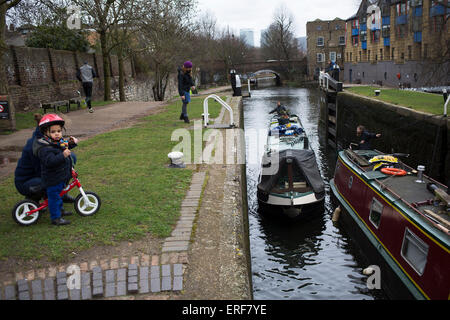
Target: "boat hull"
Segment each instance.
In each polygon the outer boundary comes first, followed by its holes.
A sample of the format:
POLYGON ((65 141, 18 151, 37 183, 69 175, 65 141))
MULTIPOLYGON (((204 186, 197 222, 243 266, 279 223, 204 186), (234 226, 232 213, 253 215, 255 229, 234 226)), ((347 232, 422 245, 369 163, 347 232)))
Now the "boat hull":
POLYGON ((276 205, 266 202, 262 201, 258 199, 259 208, 259 212, 266 214, 269 214, 273 216, 280 216, 285 218, 298 220, 307 221, 314 219, 322 215, 324 211, 324 200, 318 201, 311 203, 299 205, 276 205))
MULTIPOLYGON (((403 285, 415 299, 448 299, 450 278, 448 272, 448 267, 450 263, 450 256, 448 246, 428 231, 427 226, 421 225, 416 216, 403 205, 377 187, 374 182, 364 178, 358 168, 341 152, 336 167, 335 176, 330 182, 331 190, 341 206, 357 225, 360 230, 382 258, 383 264, 387 265, 403 285), (424 269, 419 271, 404 257, 405 241, 408 232, 418 238, 427 248, 426 263, 424 269), (378 202, 383 208, 380 222, 377 227, 370 218, 370 212, 373 201, 378 202)), ((387 292, 403 291, 398 284, 398 282, 388 278, 384 282, 388 287, 387 292), (393 290, 389 282, 396 283, 393 290)), ((408 297, 408 294, 401 294, 402 297, 408 297)))
POLYGON ((364 226, 358 225, 358 219, 355 213, 348 206, 344 205, 345 201, 340 197, 336 190, 333 179, 330 184, 332 190, 331 197, 333 203, 341 204, 341 212, 339 217, 338 224, 357 246, 360 250, 365 263, 364 267, 368 267, 372 265, 376 265, 380 267, 381 279, 381 290, 386 294, 389 299, 398 300, 415 300, 415 298, 386 261, 385 257, 381 254, 375 241, 370 241, 369 239, 370 235, 363 231, 364 226))

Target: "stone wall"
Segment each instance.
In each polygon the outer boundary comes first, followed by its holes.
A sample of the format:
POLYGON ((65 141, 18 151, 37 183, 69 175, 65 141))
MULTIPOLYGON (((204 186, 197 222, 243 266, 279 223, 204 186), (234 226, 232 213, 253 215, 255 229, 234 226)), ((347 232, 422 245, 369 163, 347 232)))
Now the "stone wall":
POLYGON ((348 147, 350 142, 356 142, 356 127, 361 124, 365 126, 370 132, 381 133, 383 137, 372 140, 372 147, 384 152, 394 152, 411 154, 408 158, 403 159, 406 163, 414 168, 418 165, 426 165, 426 174, 445 184, 450 180, 450 119, 440 116, 436 116, 353 94, 348 92, 343 92, 338 94, 337 102, 338 106, 338 115, 337 136, 339 144, 343 147, 348 147))

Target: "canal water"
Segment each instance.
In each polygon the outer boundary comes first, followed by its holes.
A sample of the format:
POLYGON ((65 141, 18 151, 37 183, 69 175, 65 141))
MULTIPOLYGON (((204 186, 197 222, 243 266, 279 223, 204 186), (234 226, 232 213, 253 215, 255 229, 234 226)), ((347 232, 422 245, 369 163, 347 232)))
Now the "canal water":
POLYGON ((318 161, 318 165, 326 185, 326 196, 324 212, 319 212, 317 218, 306 223, 293 222, 287 219, 276 218, 272 215, 263 215, 258 212, 258 204, 256 193, 261 166, 259 161, 249 161, 248 159, 261 159, 266 137, 258 139, 257 148, 247 140, 247 183, 249 216, 249 226, 253 290, 254 298, 258 300, 283 300, 287 299, 298 300, 361 300, 388 299, 381 290, 369 290, 366 285, 367 277, 362 274, 363 269, 370 265, 370 258, 365 257, 358 247, 347 235, 345 231, 333 225, 331 218, 334 207, 331 203, 329 181, 333 176, 336 158, 335 150, 326 146, 324 124, 320 121, 321 99, 320 92, 316 89, 272 87, 253 91, 251 98, 244 99, 244 122, 246 132, 253 130, 267 130, 270 117, 268 112, 274 109, 278 100, 292 112, 300 117, 318 161))

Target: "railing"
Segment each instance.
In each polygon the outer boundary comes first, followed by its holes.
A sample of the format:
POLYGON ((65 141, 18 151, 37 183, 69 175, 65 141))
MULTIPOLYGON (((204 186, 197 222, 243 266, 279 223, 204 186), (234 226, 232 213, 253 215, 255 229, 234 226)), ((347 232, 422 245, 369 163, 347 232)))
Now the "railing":
POLYGON ((205 98, 203 106, 204 106, 204 126, 208 128, 209 122, 208 104, 208 100, 212 98, 213 99, 218 102, 229 111, 230 121, 230 128, 235 126, 234 121, 232 108, 224 101, 218 96, 214 94, 212 94, 205 98))
POLYGON ((334 79, 328 74, 322 71, 320 71, 319 78, 319 83, 320 87, 326 91, 334 91, 338 92, 342 91, 343 86, 342 82, 340 82, 334 79))

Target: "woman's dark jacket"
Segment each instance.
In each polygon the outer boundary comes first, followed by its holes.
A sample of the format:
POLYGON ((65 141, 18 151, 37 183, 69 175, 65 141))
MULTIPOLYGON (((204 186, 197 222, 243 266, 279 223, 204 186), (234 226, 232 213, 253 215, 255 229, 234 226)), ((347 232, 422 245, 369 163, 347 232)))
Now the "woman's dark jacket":
MULTIPOLYGON (((33 153, 39 157, 41 164, 41 170, 42 184, 43 188, 54 186, 61 183, 66 183, 70 180, 72 164, 70 157, 65 158, 63 154, 64 148, 58 144, 49 142, 44 137, 39 139, 35 139, 33 146, 33 153)), ((76 145, 69 145, 69 149, 73 149, 76 145)))
POLYGON ((194 86, 194 83, 192 78, 190 74, 184 73, 181 68, 178 68, 178 89, 180 97, 185 95, 185 92, 189 92, 192 86, 194 86))
POLYGON ((41 167, 39 158, 33 154, 33 140, 42 138, 42 134, 37 127, 31 138, 27 140, 25 147, 23 149, 21 157, 18 162, 15 172, 15 182, 21 184, 27 181, 37 177, 41 177, 41 167))

